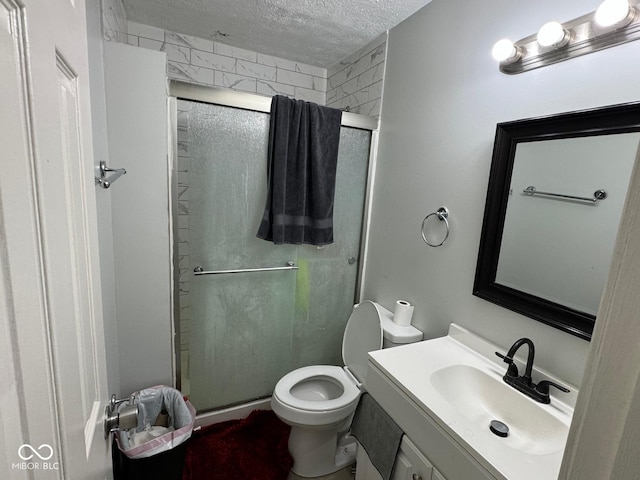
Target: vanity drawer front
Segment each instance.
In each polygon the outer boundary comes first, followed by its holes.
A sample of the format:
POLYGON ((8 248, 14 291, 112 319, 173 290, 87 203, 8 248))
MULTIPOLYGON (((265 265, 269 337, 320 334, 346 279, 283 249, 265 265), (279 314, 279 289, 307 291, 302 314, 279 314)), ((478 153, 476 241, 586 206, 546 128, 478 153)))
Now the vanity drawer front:
POLYGON ((409 439, 405 434, 402 440, 395 465, 392 480, 430 480, 432 477, 433 466, 429 461, 409 439))

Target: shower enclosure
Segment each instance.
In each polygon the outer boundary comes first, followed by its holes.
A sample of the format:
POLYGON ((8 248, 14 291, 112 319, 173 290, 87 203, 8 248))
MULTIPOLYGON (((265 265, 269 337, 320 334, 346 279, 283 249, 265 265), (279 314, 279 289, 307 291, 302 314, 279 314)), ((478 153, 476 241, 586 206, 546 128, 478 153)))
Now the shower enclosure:
POLYGON ((203 87, 188 86, 175 82, 172 87, 176 112, 174 170, 174 231, 176 286, 179 290, 176 312, 179 336, 177 344, 178 385, 199 411, 215 410, 270 396, 278 379, 293 369, 310 364, 341 364, 341 342, 343 330, 356 298, 372 131, 376 121, 351 114, 360 128, 341 127, 334 211, 334 243, 320 248, 307 245, 275 245, 255 237, 263 213, 267 186, 267 152, 270 99, 249 94, 222 93, 203 87))

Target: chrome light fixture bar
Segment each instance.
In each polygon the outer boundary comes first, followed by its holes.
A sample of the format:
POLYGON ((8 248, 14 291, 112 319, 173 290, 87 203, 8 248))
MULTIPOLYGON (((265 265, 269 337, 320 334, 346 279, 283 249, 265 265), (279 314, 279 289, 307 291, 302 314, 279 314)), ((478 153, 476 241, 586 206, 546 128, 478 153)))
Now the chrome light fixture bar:
POLYGON ((550 22, 542 26, 539 32, 513 43, 506 39, 497 42, 492 52, 493 56, 499 63, 500 71, 507 74, 517 74, 635 40, 640 39, 640 0, 605 0, 596 11, 564 23, 550 22))

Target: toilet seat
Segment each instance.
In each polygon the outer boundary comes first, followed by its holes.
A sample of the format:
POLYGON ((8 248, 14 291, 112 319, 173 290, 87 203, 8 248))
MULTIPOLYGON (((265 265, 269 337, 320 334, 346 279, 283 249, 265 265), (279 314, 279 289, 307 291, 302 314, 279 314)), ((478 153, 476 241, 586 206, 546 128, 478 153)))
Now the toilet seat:
POLYGON ((313 366, 303 367, 295 370, 282 377, 275 387, 274 394, 278 399, 282 403, 293 408, 310 412, 323 412, 340 409, 349 405, 357 400, 361 392, 354 382, 341 367, 324 365, 313 366), (295 386, 302 382, 309 382, 315 379, 322 381, 323 377, 329 381, 333 381, 341 387, 343 391, 339 397, 328 400, 306 400, 292 394, 291 391, 295 386))

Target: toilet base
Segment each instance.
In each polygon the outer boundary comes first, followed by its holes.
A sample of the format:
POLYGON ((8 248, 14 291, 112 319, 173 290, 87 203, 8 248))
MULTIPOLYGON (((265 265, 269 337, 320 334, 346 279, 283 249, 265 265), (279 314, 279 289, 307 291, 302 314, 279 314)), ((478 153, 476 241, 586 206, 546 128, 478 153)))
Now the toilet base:
POLYGON ((318 477, 333 473, 355 462, 357 447, 356 439, 344 431, 340 432, 336 429, 330 429, 324 430, 304 428, 292 426, 289 438, 289 451, 294 461, 294 465, 291 470, 297 475, 303 477, 318 477))

